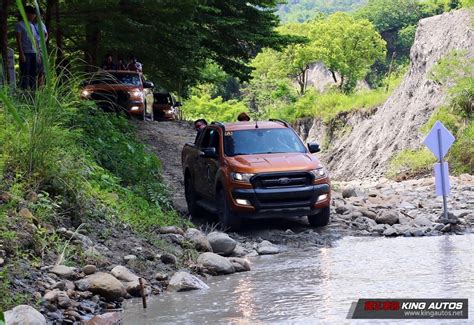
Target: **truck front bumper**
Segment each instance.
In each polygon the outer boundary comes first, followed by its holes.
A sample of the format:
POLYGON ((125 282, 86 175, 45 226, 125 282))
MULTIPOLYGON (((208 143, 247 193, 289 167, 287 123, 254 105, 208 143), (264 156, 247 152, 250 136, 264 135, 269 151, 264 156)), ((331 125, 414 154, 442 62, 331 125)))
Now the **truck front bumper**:
POLYGON ((233 210, 241 216, 254 219, 265 218, 275 218, 290 217, 314 215, 319 213, 321 209, 329 206, 330 198, 330 184, 315 184, 310 186, 266 189, 235 189, 232 191, 233 205, 233 210), (246 201, 246 206, 237 202, 243 202, 246 201))

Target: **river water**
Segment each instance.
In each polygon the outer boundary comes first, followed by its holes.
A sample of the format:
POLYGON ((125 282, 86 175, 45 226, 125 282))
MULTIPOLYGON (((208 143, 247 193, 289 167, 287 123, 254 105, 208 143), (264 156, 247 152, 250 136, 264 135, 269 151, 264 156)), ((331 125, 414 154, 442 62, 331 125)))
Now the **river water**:
MULTIPOLYGON (((169 293, 150 299, 148 309, 144 311, 139 300, 135 300, 127 305, 124 315, 124 324, 260 324, 275 323, 308 324, 337 324, 350 323, 346 318, 351 304, 359 298, 469 298, 470 321, 474 316, 474 235, 459 236, 378 238, 368 237, 346 237, 336 242, 333 247, 320 249, 288 251, 272 256, 261 256, 252 260, 253 270, 245 273, 214 277, 209 282, 210 290, 178 293, 169 293)), ((436 320, 429 322, 434 324, 449 323, 445 321, 436 320)), ((463 322, 457 320, 450 322, 458 324, 463 322)), ((394 323, 385 320, 377 323, 394 323)))

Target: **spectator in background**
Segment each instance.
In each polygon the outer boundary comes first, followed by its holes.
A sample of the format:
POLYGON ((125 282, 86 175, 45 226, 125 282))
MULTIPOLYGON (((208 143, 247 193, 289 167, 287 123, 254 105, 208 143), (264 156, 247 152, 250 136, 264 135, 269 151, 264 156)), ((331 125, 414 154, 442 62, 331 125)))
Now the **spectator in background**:
MULTIPOLYGON (((44 65, 42 61, 41 50, 40 52, 41 44, 40 34, 41 35, 40 25, 42 28, 44 34, 45 40, 46 43, 48 40, 48 32, 46 27, 44 23, 41 21, 41 25, 40 24, 40 17, 36 17, 34 24, 34 28, 36 35, 36 41, 38 50, 37 61, 37 77, 38 87, 40 87, 44 85, 44 65)), ((41 16, 42 14, 42 10, 40 10, 41 16)))
POLYGON ((127 67, 123 59, 121 58, 119 58, 117 64, 117 70, 127 70, 127 67))
POLYGON ((30 39, 28 34, 27 27, 21 17, 16 25, 15 31, 16 33, 16 39, 19 55, 20 77, 20 87, 23 89, 36 89, 37 63, 37 51, 36 42, 37 36, 33 24, 36 17, 36 9, 30 5, 26 5, 24 8, 30 28, 33 34, 33 39, 30 39))
POLYGON ((107 54, 104 61, 101 66, 102 69, 105 70, 116 70, 116 66, 114 62, 113 63, 113 58, 111 54, 107 54))
POLYGON ((131 57, 128 65, 128 69, 127 70, 138 72, 142 73, 143 72, 142 65, 137 59, 136 57, 131 57))
POLYGON ((250 121, 250 118, 247 113, 243 112, 239 114, 237 118, 238 121, 250 121))

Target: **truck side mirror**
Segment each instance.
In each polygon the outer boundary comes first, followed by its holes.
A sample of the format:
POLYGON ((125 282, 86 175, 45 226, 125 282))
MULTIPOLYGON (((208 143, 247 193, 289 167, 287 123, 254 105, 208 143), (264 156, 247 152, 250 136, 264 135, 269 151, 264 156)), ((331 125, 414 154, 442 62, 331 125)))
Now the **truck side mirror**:
POLYGON ((216 159, 218 158, 216 150, 217 149, 213 147, 210 147, 206 148, 202 148, 201 151, 200 156, 206 158, 216 159))
POLYGON ((315 143, 308 143, 308 148, 311 154, 312 153, 316 153, 321 151, 319 144, 315 143))
POLYGON ((154 83, 150 81, 144 81, 143 83, 143 87, 146 88, 154 88, 154 83))

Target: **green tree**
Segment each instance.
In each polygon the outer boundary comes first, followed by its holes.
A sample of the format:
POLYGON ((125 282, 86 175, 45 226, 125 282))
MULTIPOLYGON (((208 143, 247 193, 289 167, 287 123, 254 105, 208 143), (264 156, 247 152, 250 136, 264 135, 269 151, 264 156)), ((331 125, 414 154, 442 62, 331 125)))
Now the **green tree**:
POLYGON ((364 19, 356 19, 344 13, 336 13, 323 20, 316 21, 311 24, 310 37, 311 41, 309 46, 313 49, 315 58, 323 62, 332 73, 335 82, 339 82, 339 88, 346 92, 350 92, 355 88, 357 81, 365 77, 370 68, 376 60, 384 58, 386 51, 385 47, 386 43, 378 33, 372 23, 364 19), (336 77, 336 71, 340 76, 340 80, 338 81, 336 77))
POLYGON ((279 6, 278 13, 283 23, 296 22, 305 22, 313 19, 320 14, 331 14, 337 12, 343 12, 352 11, 366 4, 367 0, 292 0, 279 6))

